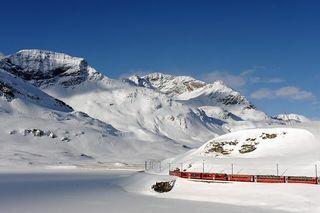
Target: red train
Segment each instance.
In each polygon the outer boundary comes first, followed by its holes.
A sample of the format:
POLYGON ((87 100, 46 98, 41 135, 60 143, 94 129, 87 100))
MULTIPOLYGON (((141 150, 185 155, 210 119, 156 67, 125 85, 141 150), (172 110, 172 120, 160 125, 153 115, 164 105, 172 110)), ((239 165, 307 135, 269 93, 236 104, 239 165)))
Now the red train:
POLYGON ((286 183, 286 177, 284 176, 267 175, 257 175, 255 180, 256 182, 269 183, 286 183))
POLYGON ((176 171, 171 171, 170 170, 169 175, 190 179, 212 180, 221 181, 228 181, 249 182, 272 183, 295 183, 316 184, 320 184, 320 179, 316 177, 294 176, 286 176, 264 175, 256 175, 236 174, 216 173, 212 173, 190 172, 182 172, 175 170, 176 171))
POLYGON ((299 183, 314 184, 319 184, 319 179, 315 177, 294 176, 291 176, 287 177, 287 182, 290 183, 299 183))

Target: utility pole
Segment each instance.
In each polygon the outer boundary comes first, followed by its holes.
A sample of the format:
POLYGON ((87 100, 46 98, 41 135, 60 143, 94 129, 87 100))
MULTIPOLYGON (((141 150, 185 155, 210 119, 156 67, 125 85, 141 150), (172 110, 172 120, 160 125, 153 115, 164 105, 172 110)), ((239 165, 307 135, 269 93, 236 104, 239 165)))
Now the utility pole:
POLYGON ((277 176, 279 176, 279 166, 277 162, 276 166, 277 176))
POLYGON ((205 168, 205 162, 204 164, 205 160, 203 159, 202 165, 203 169, 202 167, 202 172, 203 174, 205 170, 204 166, 205 168))
POLYGON ((317 179, 318 177, 318 172, 317 163, 315 166, 315 173, 317 179))
POLYGON ((231 167, 231 173, 233 176, 233 173, 234 167, 232 162, 231 167))

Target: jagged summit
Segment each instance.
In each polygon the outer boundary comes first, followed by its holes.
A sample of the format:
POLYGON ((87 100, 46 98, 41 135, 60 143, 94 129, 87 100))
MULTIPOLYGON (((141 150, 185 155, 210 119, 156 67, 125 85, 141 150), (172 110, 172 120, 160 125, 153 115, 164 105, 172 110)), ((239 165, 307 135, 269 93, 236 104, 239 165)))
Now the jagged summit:
POLYGON ((137 75, 132 76, 127 79, 131 84, 142 87, 150 88, 175 98, 179 100, 193 100, 197 102, 201 102, 200 105, 215 105, 220 103, 226 105, 244 105, 248 108, 255 108, 247 99, 238 92, 227 86, 223 81, 219 80, 212 83, 206 83, 202 81, 193 78, 189 76, 177 76, 160 73, 152 73, 141 77, 137 75))
POLYGON ((42 50, 33 49, 29 50, 22 50, 16 53, 3 58, 0 61, 0 68, 1 68, 32 83, 37 86, 47 87, 53 84, 58 83, 64 87, 74 86, 79 84, 87 79, 88 77, 93 76, 101 75, 96 71, 88 65, 87 61, 83 58, 73 57, 63 53, 58 53, 50 51, 42 50))
POLYGON ((128 78, 130 80, 136 85, 138 86, 142 86, 155 89, 158 91, 170 96, 174 96, 182 94, 186 92, 189 92, 202 87, 206 85, 206 83, 195 79, 189 76, 176 76, 157 72, 155 73, 151 73, 147 75, 141 77, 136 75, 128 78))

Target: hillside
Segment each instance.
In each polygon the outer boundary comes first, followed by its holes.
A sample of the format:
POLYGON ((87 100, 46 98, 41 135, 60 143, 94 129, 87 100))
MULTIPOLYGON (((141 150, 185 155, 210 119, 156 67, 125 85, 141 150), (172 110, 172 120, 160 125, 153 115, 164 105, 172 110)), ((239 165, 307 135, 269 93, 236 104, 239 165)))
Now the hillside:
POLYGON ((231 165, 233 165, 235 173, 262 174, 267 174, 274 175, 276 171, 276 164, 280 165, 280 172, 295 175, 314 175, 314 165, 319 162, 318 157, 320 153, 320 144, 318 140, 319 136, 317 132, 318 123, 312 123, 314 124, 297 126, 294 128, 285 127, 248 129, 226 134, 209 141, 199 148, 188 152, 168 161, 175 167, 180 168, 180 163, 184 163, 184 169, 192 171, 202 171, 204 161, 206 165, 206 171, 224 172, 231 173, 231 165))
MULTIPOLYGON (((50 149, 43 147, 33 147, 34 141, 53 141, 59 143, 57 139, 25 137, 25 130, 34 134, 38 128, 43 132, 53 132, 60 140, 71 142, 57 145, 62 149, 68 149, 67 153, 69 161, 78 160, 77 156, 84 156, 89 162, 141 162, 147 159, 163 159, 198 147, 209 140, 223 134, 240 129, 278 125, 287 123, 279 119, 273 119, 257 108, 238 92, 226 86, 223 82, 219 81, 209 84, 187 76, 176 76, 157 73, 153 73, 142 77, 134 76, 121 80, 111 79, 92 68, 85 59, 64 54, 41 50, 22 50, 14 54, 0 59, 2 94, 1 106, 2 112, 1 117, 10 124, 10 128, 3 123, 1 129, 5 136, 2 140, 16 142, 28 139, 24 147, 17 145, 21 149, 35 150, 40 153, 44 150, 56 149, 55 145, 49 144, 50 149), (71 149, 78 150, 76 155, 68 155, 71 149)), ((60 157, 54 157, 54 159, 64 159, 64 154, 60 157)), ((52 152, 43 155, 53 157, 52 152)), ((15 155, 15 151, 9 151, 10 155, 15 155)))
POLYGON ((63 102, 49 95, 22 79, 0 69, 0 116, 1 120, 0 127, 0 145, 1 149, 0 158, 0 167, 9 168, 11 164, 16 166, 41 165, 47 165, 92 164, 109 163, 114 162, 141 163, 146 159, 157 159, 174 155, 187 150, 180 145, 175 143, 168 143, 164 140, 160 140, 150 143, 145 140, 136 140, 132 141, 133 134, 129 132, 123 132, 115 128, 111 125, 89 116, 82 112, 75 111, 69 106, 63 102))

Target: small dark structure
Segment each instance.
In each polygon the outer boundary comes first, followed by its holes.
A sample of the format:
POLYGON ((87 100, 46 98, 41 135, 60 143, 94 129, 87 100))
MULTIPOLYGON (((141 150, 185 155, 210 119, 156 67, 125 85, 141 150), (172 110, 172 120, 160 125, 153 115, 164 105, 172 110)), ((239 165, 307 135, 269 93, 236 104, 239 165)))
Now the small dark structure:
POLYGON ((173 181, 169 181, 157 182, 152 187, 152 189, 157 192, 162 193, 171 191, 174 186, 175 182, 175 180, 171 180, 173 181))

